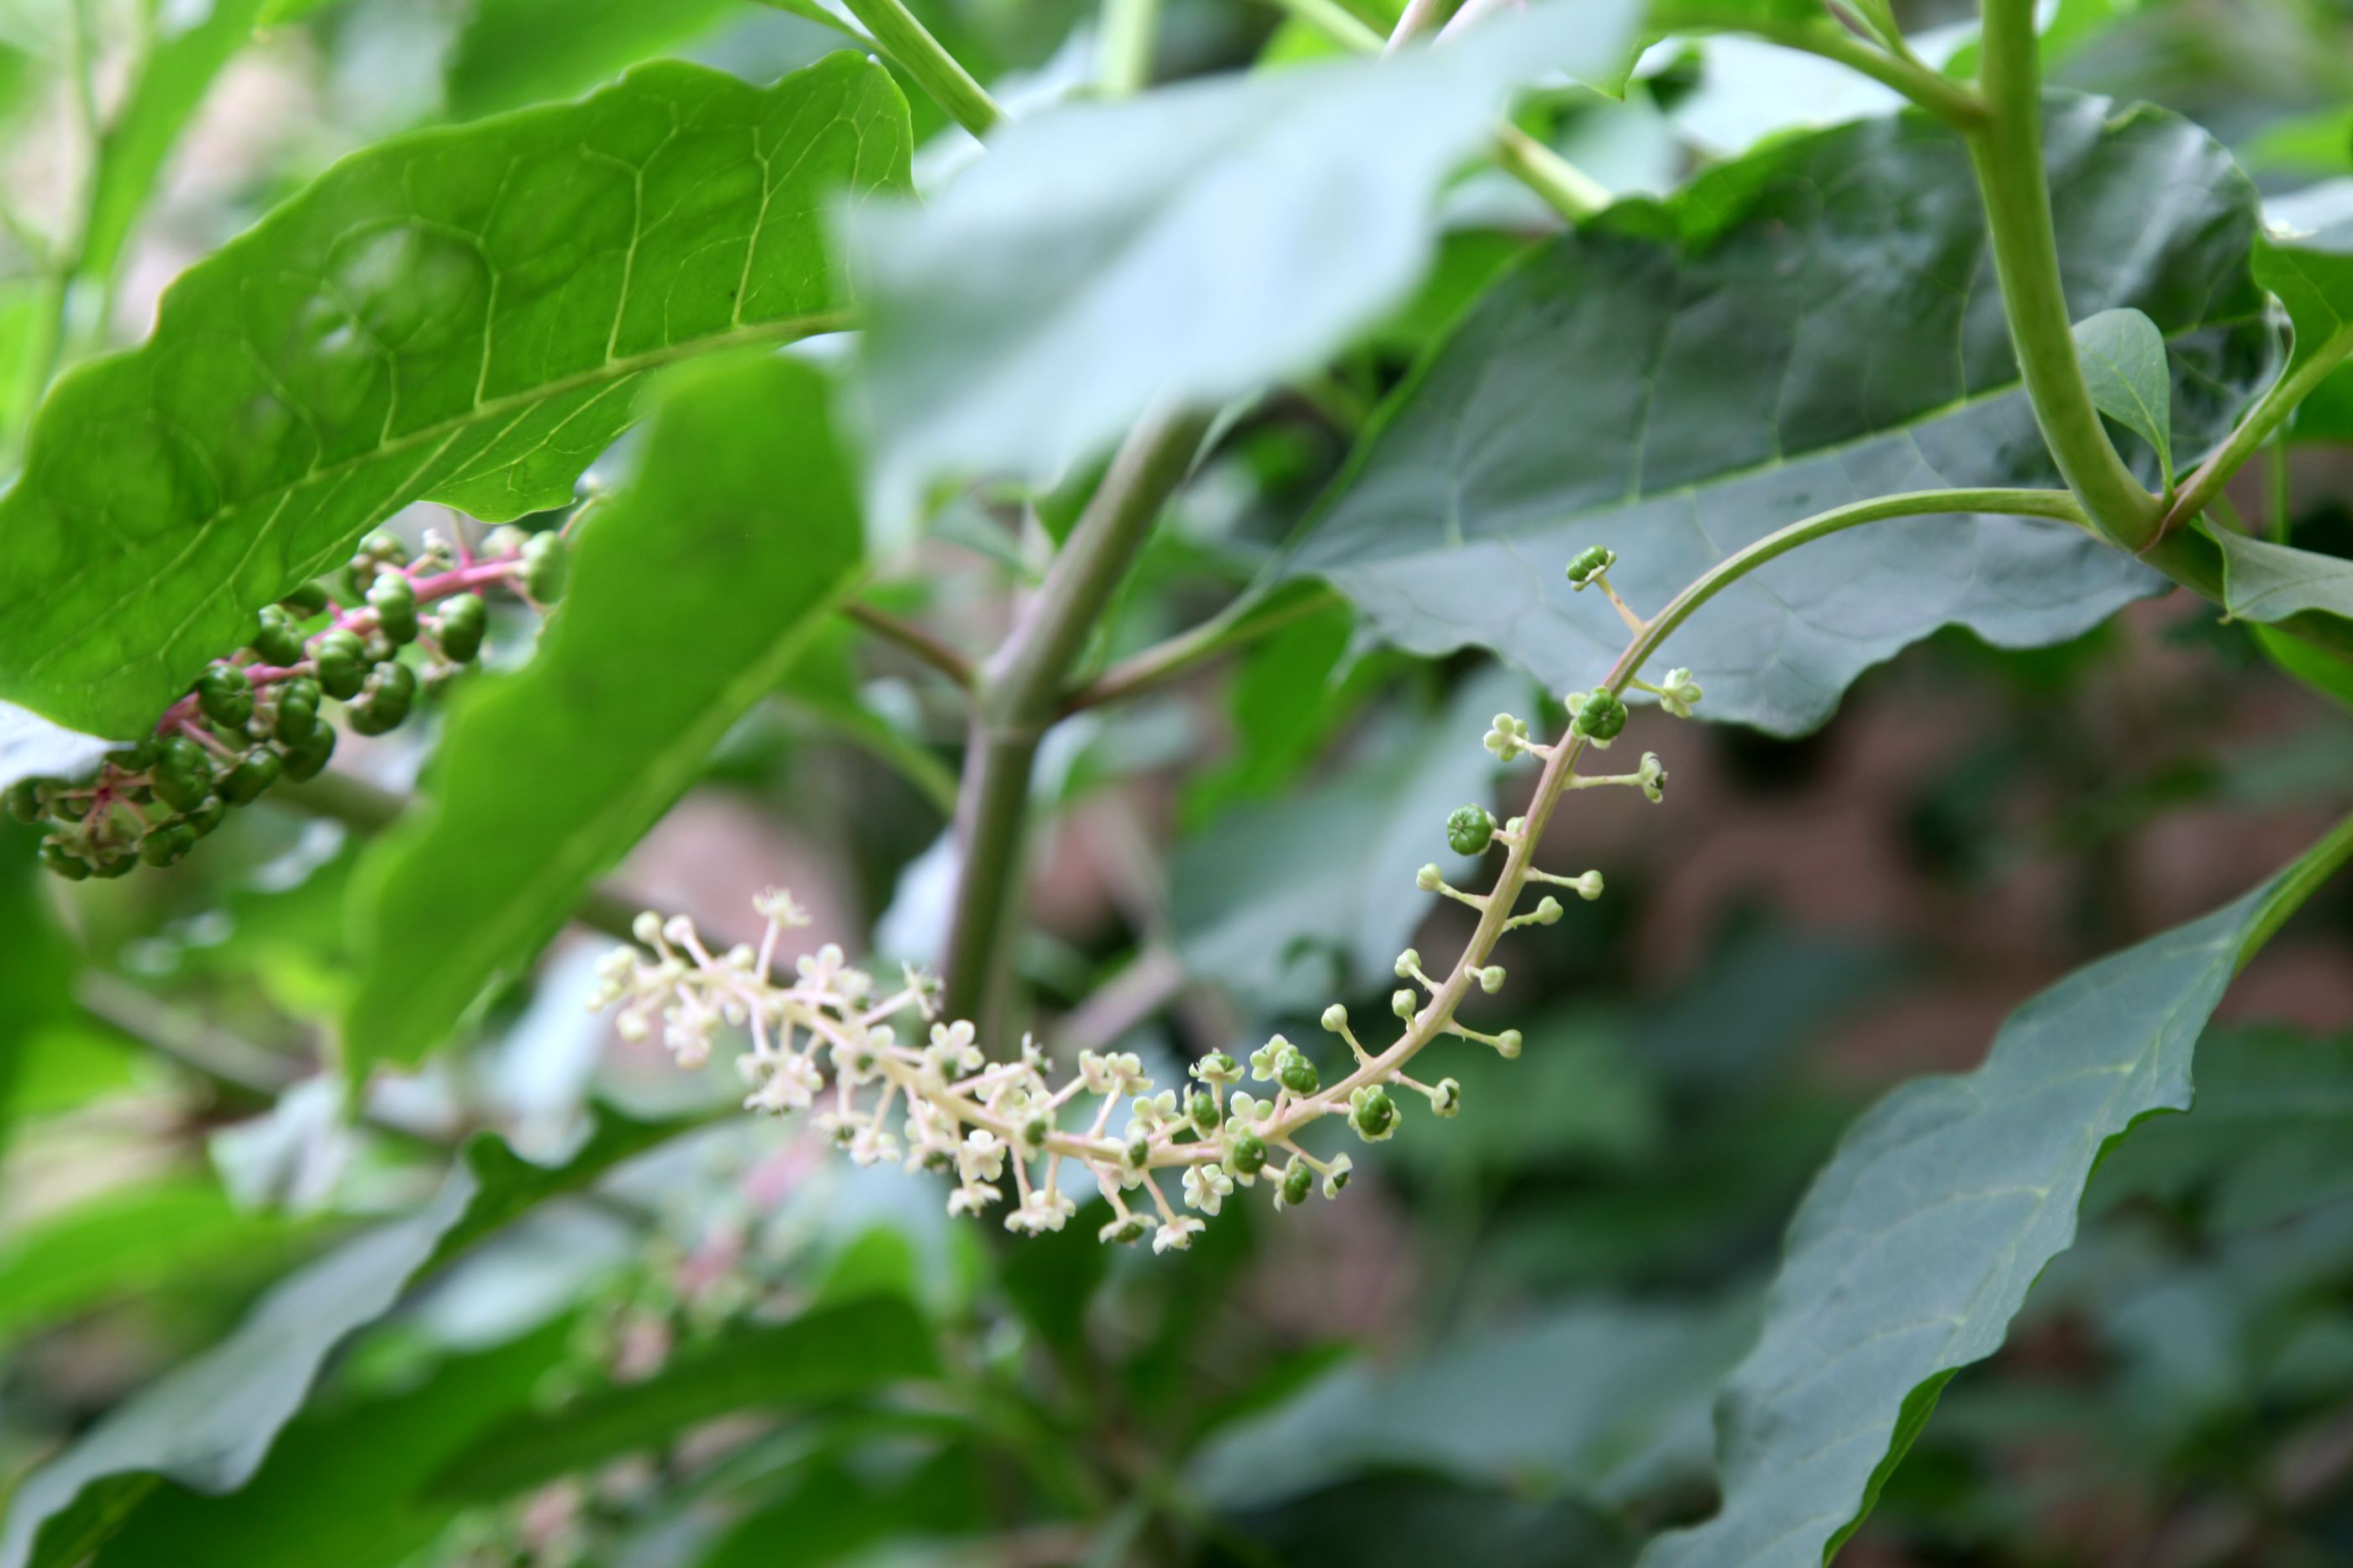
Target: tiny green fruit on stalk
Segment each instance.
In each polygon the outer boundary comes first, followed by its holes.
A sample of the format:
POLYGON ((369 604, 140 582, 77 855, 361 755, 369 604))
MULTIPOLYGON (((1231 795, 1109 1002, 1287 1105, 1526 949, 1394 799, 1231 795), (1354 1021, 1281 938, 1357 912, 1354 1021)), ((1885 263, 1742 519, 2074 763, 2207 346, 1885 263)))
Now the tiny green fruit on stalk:
MULTIPOLYGON (((1219 1050, 1193 1062, 1185 1093, 1157 1088, 1134 1054, 1084 1051, 1059 1083, 1043 1047, 1026 1037, 1016 1058, 991 1062, 971 1022, 940 1017, 937 981, 910 967, 892 986, 852 966, 830 942, 779 976, 771 962, 785 931, 808 922, 791 895, 773 889, 753 900, 766 925, 759 942, 713 952, 691 920, 640 915, 632 945, 608 955, 592 1006, 617 1006, 617 1028, 626 1040, 659 1038, 683 1068, 703 1067, 723 1026, 746 1029, 751 1047, 736 1059, 748 1109, 776 1114, 815 1110, 818 1127, 860 1165, 889 1160, 952 1176, 948 1212, 976 1215, 1011 1198, 1006 1227, 1029 1234, 1062 1229, 1078 1203, 1063 1187, 1066 1170, 1082 1170, 1113 1211, 1099 1239, 1128 1244, 1151 1235, 1155 1251, 1185 1247, 1235 1192, 1266 1179, 1277 1207, 1296 1206, 1314 1186, 1335 1198, 1352 1173, 1349 1153, 1311 1152, 1302 1135, 1332 1117, 1368 1145, 1394 1138, 1406 1122, 1400 1100, 1410 1092, 1443 1119, 1460 1110, 1460 1081, 1418 1082, 1405 1068, 1441 1035, 1485 1046, 1508 1060, 1521 1054, 1521 1032, 1480 1033, 1454 1021, 1454 1009, 1473 986, 1494 994, 1508 979, 1490 951, 1504 933, 1559 921, 1562 902, 1547 892, 1530 910, 1515 910, 1529 881, 1600 897, 1600 874, 1559 875, 1535 867, 1535 847, 1554 805, 1574 789, 1622 784, 1656 802, 1666 772, 1653 753, 1628 775, 1577 774, 1574 765, 1586 748, 1602 749, 1624 729, 1628 713, 1617 691, 1664 632, 1636 616, 1637 637, 1610 684, 1567 697, 1572 723, 1556 742, 1536 741, 1525 721, 1498 713, 1482 743, 1503 761, 1535 755, 1546 764, 1528 815, 1500 825, 1483 806, 1461 806, 1443 825, 1449 847, 1468 856, 1503 846, 1506 864, 1486 894, 1450 887, 1435 863, 1421 868, 1416 886, 1478 910, 1481 924, 1451 970, 1432 976, 1412 948, 1398 956, 1391 1010, 1401 1034, 1377 1052, 1360 1039, 1345 1005, 1325 1008, 1321 1024, 1345 1051, 1332 1079, 1308 1052, 1276 1034, 1241 1062, 1219 1050), (1270 1099, 1241 1088, 1245 1079, 1271 1087, 1270 1099), (1177 1175, 1173 1198, 1160 1175, 1177 1175)), ((1681 717, 1700 696, 1686 670, 1671 679, 1681 717)), ((1613 556, 1587 550, 1577 558, 1599 585, 1613 556)))

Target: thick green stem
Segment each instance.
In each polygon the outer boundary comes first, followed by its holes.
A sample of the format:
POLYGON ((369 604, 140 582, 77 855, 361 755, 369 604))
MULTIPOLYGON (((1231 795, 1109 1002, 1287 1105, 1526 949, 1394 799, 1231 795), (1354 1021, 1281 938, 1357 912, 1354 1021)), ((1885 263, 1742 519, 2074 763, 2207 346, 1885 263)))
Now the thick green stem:
POLYGON ((2348 816, 2291 868, 2268 896, 2241 948, 2237 965, 2242 972, 2274 934, 2301 908, 2314 891, 2353 858, 2353 816, 2348 816))
POLYGON ((1541 142, 1507 121, 1497 129, 1495 147, 1498 163, 1572 223, 1609 206, 1612 195, 1608 188, 1582 172, 1541 142))
POLYGON ((1069 671, 1145 542, 1166 500, 1187 470, 1208 425, 1201 416, 1171 414, 1146 417, 1126 437, 1021 621, 978 677, 956 830, 964 858, 947 955, 945 1001, 950 1016, 974 1019, 987 1038, 1004 1038, 1009 931, 1019 900, 1031 770, 1039 743, 1061 710, 1069 671))
MULTIPOLYGON (((1985 123, 1986 103, 1968 87, 1858 37, 1829 17, 1793 19, 1760 13, 1741 22, 1739 31, 1765 41, 1834 61, 1883 84, 1957 130, 1972 131, 1985 123)), ((1722 17, 1705 9, 1684 10, 1669 4, 1654 6, 1649 14, 1651 25, 1662 31, 1702 33, 1722 29, 1722 17)))
POLYGON ((1160 0, 1104 0, 1102 11, 1098 81, 1105 97, 1124 99, 1149 86, 1158 32, 1160 0))
POLYGON ((1987 116, 1968 138, 1983 200, 2011 341, 2040 428, 2063 476, 2101 532, 2127 548, 2138 550, 2156 538, 2163 504, 2141 488, 2117 452, 2100 419, 2081 366, 2061 273, 2044 167, 2033 0, 1984 0, 1980 86, 1987 116))
POLYGON ((1061 710, 1067 713, 1118 700, 1171 679, 1208 660, 1240 648, 1340 602, 1336 592, 1316 583, 1278 598, 1269 598, 1230 607, 1209 620, 1119 662, 1070 693, 1061 710))
POLYGON ((845 6, 869 32, 877 45, 974 137, 984 137, 1005 119, 1003 111, 982 86, 945 49, 900 0, 844 0, 845 6))

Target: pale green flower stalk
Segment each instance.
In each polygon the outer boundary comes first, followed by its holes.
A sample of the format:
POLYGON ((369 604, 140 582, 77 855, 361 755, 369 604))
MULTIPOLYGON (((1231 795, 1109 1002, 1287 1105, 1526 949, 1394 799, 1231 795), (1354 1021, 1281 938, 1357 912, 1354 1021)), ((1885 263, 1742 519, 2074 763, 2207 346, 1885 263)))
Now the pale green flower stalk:
MULTIPOLYGON (((748 1029, 752 1047, 736 1063, 749 1088, 745 1108, 779 1115, 806 1110, 860 1165, 892 1160, 952 1176, 949 1213, 980 1215, 1012 1197, 1003 1224, 1018 1232, 1060 1231, 1078 1204, 1061 1186, 1066 1163, 1084 1168, 1113 1209, 1100 1239, 1182 1248, 1240 1188, 1266 1184, 1278 1209, 1303 1203, 1313 1190, 1335 1198, 1352 1173, 1349 1153, 1317 1157, 1301 1143, 1303 1131, 1335 1116, 1367 1144, 1393 1138, 1416 1098, 1441 1119, 1458 1113, 1461 1090, 1452 1077, 1423 1083, 1405 1070, 1434 1041, 1448 1035, 1517 1058, 1521 1031, 1483 1034, 1456 1023, 1453 1014, 1472 985, 1493 994, 1507 976, 1489 957, 1504 932, 1557 921, 1564 907, 1550 892, 1524 912, 1516 906, 1531 881, 1598 900, 1602 874, 1558 875, 1533 866, 1533 847, 1559 796, 1573 789, 1619 785, 1660 801, 1667 772, 1651 752, 1627 774, 1577 774, 1574 765, 1586 748, 1607 749, 1628 720, 1614 689, 1567 694, 1568 730, 1547 745, 1512 714, 1496 714, 1482 743, 1503 763, 1535 756, 1546 765, 1528 815, 1500 825, 1481 806, 1460 807, 1445 824, 1450 845, 1466 855, 1504 847, 1505 865, 1484 894, 1448 886, 1435 863, 1420 868, 1416 887, 1477 910, 1481 922, 1451 968, 1433 977, 1410 948, 1398 957, 1390 1008, 1400 1032, 1378 1052, 1363 1044, 1345 1006, 1327 1007, 1321 1026, 1348 1046, 1353 1069, 1329 1084, 1306 1053, 1278 1034, 1240 1061, 1219 1050, 1190 1065, 1188 1085, 1157 1088, 1135 1054, 1081 1051, 1073 1072, 1057 1085, 1048 1055, 1026 1036, 1017 1058, 992 1063, 970 1022, 939 1018, 937 981, 909 967, 889 991, 828 942, 780 978, 772 963, 784 931, 809 923, 789 894, 771 889, 754 900, 766 925, 760 942, 712 953, 685 917, 638 916, 632 945, 608 955, 592 1007, 618 1006, 617 1028, 631 1041, 659 1036, 682 1068, 703 1067, 722 1026, 748 1029), (1161 1173, 1176 1173, 1174 1200, 1161 1173)), ((1608 552, 1583 552, 1569 569, 1572 584, 1599 585, 1634 629, 1637 640, 1612 682, 1652 691, 1670 713, 1687 718, 1702 689, 1683 668, 1656 688, 1631 679, 1630 663, 1650 630, 1607 584, 1608 552)))

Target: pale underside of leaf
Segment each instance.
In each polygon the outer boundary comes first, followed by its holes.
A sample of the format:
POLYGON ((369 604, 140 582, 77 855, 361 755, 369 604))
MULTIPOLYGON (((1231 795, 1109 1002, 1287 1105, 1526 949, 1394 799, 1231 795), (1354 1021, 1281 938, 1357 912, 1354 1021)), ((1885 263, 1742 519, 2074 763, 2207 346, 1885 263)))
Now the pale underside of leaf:
POLYGON ((565 502, 578 475, 627 424, 643 373, 687 356, 838 326, 840 302, 818 235, 819 211, 844 195, 908 184, 905 105, 880 67, 844 53, 760 90, 717 71, 665 61, 586 100, 400 140, 353 156, 173 286, 147 345, 69 376, 37 421, 24 479, 0 504, 0 693, 71 725, 113 735, 138 733, 206 660, 241 643, 259 605, 335 564, 364 530, 414 500, 438 500, 493 521, 565 502))
POLYGON ((890 527, 928 481, 950 474, 1006 471, 1041 480, 1097 450, 1160 398, 1211 405, 1317 363, 1410 289, 1434 247, 1437 185, 1489 135, 1511 89, 1555 68, 1593 81, 1619 67, 1637 8, 1628 0, 1556 0, 1492 22, 1442 48, 1178 85, 1120 103, 1075 105, 1027 119, 992 139, 990 154, 923 210, 870 207, 848 235, 871 318, 865 345, 875 441, 875 515, 890 527))
POLYGON ((2224 605, 2231 615, 2242 619, 2272 624, 2313 610, 2353 622, 2353 560, 2254 539, 2219 526, 2207 529, 2221 552, 2224 574, 2224 605))
MULTIPOLYGON (((1562 238, 1501 280, 1395 400, 1287 566, 1332 580, 1394 643, 1425 654, 1484 645, 1561 689, 1591 685, 1625 645, 1624 628, 1600 595, 1573 593, 1561 568, 1588 543, 1616 550, 1612 581, 1645 613, 1765 532, 1837 505, 1907 489, 2056 482, 2017 381, 1967 159, 1957 140, 1909 115, 1792 140, 1702 179, 1665 208, 1630 203, 1562 238)), ((1790 734, 1819 725, 1861 672, 1947 623, 2009 647, 2062 641, 2164 584, 2150 572, 2064 525, 2008 518, 1927 517, 1881 523, 1812 544, 1736 584, 1668 641, 1656 662, 1692 667, 1707 689, 1702 713, 1790 734)), ((2253 195, 2220 147, 2186 121, 2143 110, 2111 120, 2097 100, 2054 100, 2046 135, 2057 220, 2075 306, 2140 308, 2168 335, 2178 372, 2173 396, 2185 447, 2217 439, 2274 364, 2275 347, 2246 267, 2253 195)))
POLYGON ((2132 308, 2105 310, 2075 324, 2074 332, 2084 373, 2096 408, 2142 437, 2158 455, 2164 481, 2169 491, 2173 479, 2170 402, 2171 383, 2163 333, 2145 313, 2132 308))

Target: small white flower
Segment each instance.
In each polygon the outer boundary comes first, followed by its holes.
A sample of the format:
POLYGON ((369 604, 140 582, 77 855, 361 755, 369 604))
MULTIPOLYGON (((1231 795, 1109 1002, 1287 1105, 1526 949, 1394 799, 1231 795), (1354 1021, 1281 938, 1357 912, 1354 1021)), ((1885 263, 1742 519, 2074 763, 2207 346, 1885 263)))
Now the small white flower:
POLYGON ((1187 1215, 1181 1215, 1162 1224, 1155 1233, 1153 1244, 1155 1254, 1164 1253, 1171 1249, 1186 1249, 1189 1247, 1191 1237, 1206 1228, 1204 1222, 1187 1215))
POLYGON ((854 1133, 849 1146, 849 1154, 853 1163, 860 1166, 870 1166, 885 1160, 896 1160, 902 1152, 897 1141, 877 1124, 871 1121, 854 1133))
POLYGON ((1135 1097, 1132 1102, 1132 1114, 1129 1129, 1130 1136, 1155 1136, 1179 1121, 1176 1094, 1174 1090, 1161 1090, 1155 1095, 1135 1097))
POLYGON ((1215 1165, 1195 1164, 1187 1169, 1183 1178, 1184 1201, 1187 1206, 1211 1215, 1218 1215, 1223 1198, 1233 1192, 1234 1183, 1223 1170, 1215 1165))
POLYGON ((780 888, 771 887, 755 895, 752 902, 755 912, 765 920, 771 921, 783 928, 804 927, 812 923, 812 917, 800 907, 788 890, 780 888))
POLYGON ((1035 1235, 1061 1230, 1069 1217, 1076 1212, 1076 1202, 1064 1194, 1041 1188, 1032 1189, 1021 1204, 1004 1221, 1007 1229, 1035 1235))
POLYGON ((1322 1184, 1322 1194, 1328 1200, 1336 1198, 1340 1191, 1346 1185, 1353 1169, 1351 1158, 1343 1152, 1328 1163, 1322 1184))
POLYGON ((956 1151, 956 1158, 959 1173, 965 1182, 994 1181, 1001 1176, 1007 1153, 1007 1145, 986 1129, 971 1130, 956 1151))
POLYGON ((966 1214, 976 1215, 988 1206, 999 1201, 1002 1194, 997 1187, 975 1182, 965 1182, 952 1191, 947 1200, 947 1212, 951 1216, 966 1214))

